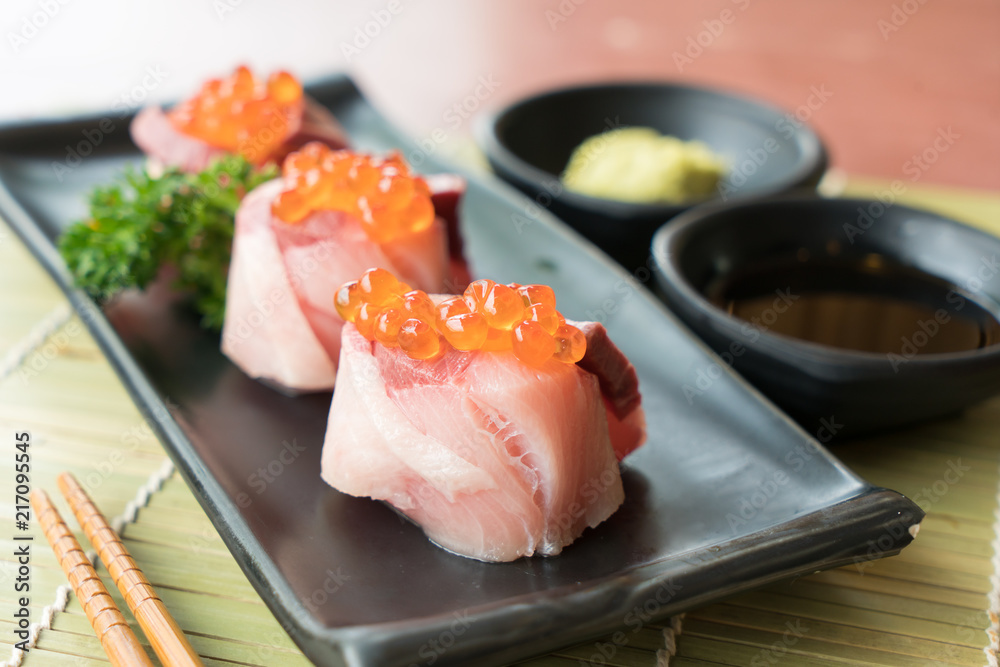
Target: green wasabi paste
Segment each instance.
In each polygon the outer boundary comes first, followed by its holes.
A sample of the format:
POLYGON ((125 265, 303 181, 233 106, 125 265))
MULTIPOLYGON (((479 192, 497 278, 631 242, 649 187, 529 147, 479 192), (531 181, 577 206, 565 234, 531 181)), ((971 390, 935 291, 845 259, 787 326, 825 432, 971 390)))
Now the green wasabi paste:
POLYGON ((561 177, 567 189, 590 196, 635 203, 662 203, 677 204, 711 195, 726 170, 725 162, 700 141, 683 141, 675 137, 661 135, 654 129, 642 127, 632 127, 613 130, 591 137, 575 149, 561 177))

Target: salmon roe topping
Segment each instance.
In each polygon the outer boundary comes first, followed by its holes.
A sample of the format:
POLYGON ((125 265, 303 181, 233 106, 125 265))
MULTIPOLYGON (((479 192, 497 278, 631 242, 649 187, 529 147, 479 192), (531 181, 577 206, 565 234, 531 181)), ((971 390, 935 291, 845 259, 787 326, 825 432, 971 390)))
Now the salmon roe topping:
POLYGON ((553 356, 556 349, 556 343, 552 336, 544 330, 538 322, 525 320, 516 325, 513 330, 512 347, 515 355, 523 361, 532 365, 540 365, 553 356))
POLYGON ((412 359, 430 359, 437 356, 441 348, 440 338, 436 330, 424 320, 412 318, 405 321, 399 332, 397 339, 398 344, 412 359))
POLYGON ((399 153, 380 158, 344 150, 334 150, 318 142, 312 142, 287 157, 283 165, 284 188, 272 205, 273 214, 287 223, 299 223, 314 211, 329 210, 346 212, 359 219, 369 238, 378 243, 384 243, 400 236, 425 230, 433 223, 435 216, 429 188, 424 180, 411 174, 409 168, 399 153))
POLYGON ((566 363, 577 363, 586 353, 586 337, 578 328, 567 324, 565 318, 555 309, 555 296, 550 287, 542 285, 502 285, 489 280, 476 280, 461 295, 446 298, 435 304, 425 292, 411 289, 385 269, 375 268, 366 271, 358 280, 345 283, 336 291, 335 302, 337 311, 346 321, 353 322, 363 337, 389 347, 398 347, 413 359, 433 359, 449 347, 462 351, 509 351, 518 359, 529 366, 541 366, 551 359, 566 363))
POLYGON ((287 72, 279 71, 270 75, 266 82, 258 81, 247 67, 240 65, 228 79, 212 79, 206 82, 195 96, 181 103, 168 113, 169 120, 178 131, 230 152, 238 152, 253 163, 263 163, 277 150, 289 135, 293 122, 297 126, 304 109, 303 89, 297 79, 287 72))

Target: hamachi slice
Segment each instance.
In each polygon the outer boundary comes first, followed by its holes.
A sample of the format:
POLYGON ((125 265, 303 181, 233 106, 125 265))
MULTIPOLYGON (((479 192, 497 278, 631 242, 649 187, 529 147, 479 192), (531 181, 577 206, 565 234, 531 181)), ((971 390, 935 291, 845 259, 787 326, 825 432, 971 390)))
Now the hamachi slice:
MULTIPOLYGON (((140 111, 130 125, 130 133, 134 142, 148 157, 152 163, 161 167, 176 167, 186 172, 198 172, 206 169, 213 160, 228 154, 227 150, 212 145, 198 138, 190 136, 176 129, 163 109, 157 106, 149 106, 140 111)), ((268 155, 248 156, 254 163, 262 163, 268 160, 279 162, 290 152, 311 141, 319 141, 335 149, 345 148, 348 144, 346 134, 331 113, 311 99, 306 98, 303 113, 289 119, 289 134, 278 150, 268 155)))
POLYGON ((641 398, 638 379, 635 369, 618 347, 611 341, 604 326, 597 322, 577 322, 567 321, 581 330, 587 338, 587 352, 578 365, 598 378, 605 404, 612 442, 618 461, 622 460, 644 442, 646 437, 646 427, 644 413, 640 408, 641 398))
POLYGON ((227 290, 226 313, 222 337, 222 351, 248 375, 297 392, 327 390, 334 386, 343 322, 334 307, 335 290, 342 284, 372 267, 384 267, 417 289, 433 292, 444 290, 449 268, 446 224, 439 218, 428 228, 379 245, 370 239, 355 216, 336 211, 315 211, 300 223, 287 223, 272 215, 271 204, 284 185, 280 178, 264 184, 249 193, 238 208, 227 290))
MULTIPOLYGON (((590 527, 598 526, 620 506, 624 498, 617 458, 608 422, 608 406, 599 378, 578 365, 552 359, 539 366, 528 366, 508 352, 459 352, 450 347, 436 361, 413 360, 400 350, 366 340, 351 323, 344 326, 339 379, 331 407, 322 457, 322 478, 343 493, 385 501, 419 525, 433 542, 454 553, 485 561, 511 561, 524 556, 557 554, 590 527)), ((642 423, 642 409, 636 400, 623 418, 642 423)), ((640 440, 620 443, 620 449, 632 451, 644 436, 631 433, 640 440)))
POLYGON ((450 280, 447 291, 454 293, 461 292, 471 281, 471 273, 464 252, 464 245, 461 233, 459 207, 466 185, 464 178, 454 174, 432 174, 424 177, 431 191, 431 196, 436 215, 444 221, 448 233, 450 265, 450 280))

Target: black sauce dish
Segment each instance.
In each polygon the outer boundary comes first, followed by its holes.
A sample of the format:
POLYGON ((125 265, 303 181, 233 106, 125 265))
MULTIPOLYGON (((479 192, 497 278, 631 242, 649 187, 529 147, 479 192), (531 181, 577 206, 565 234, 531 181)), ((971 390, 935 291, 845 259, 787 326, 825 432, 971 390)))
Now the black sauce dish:
MULTIPOLYGON (((875 200, 781 197, 740 204, 697 207, 657 231, 652 245, 657 277, 669 307, 722 358, 823 442, 860 435, 954 413, 1000 392, 1000 239, 956 221, 930 212, 875 200)), ((695 397, 712 388, 710 380, 694 374, 687 389, 695 397)))
POLYGON ((497 112, 481 116, 476 126, 476 138, 495 173, 565 221, 629 269, 645 265, 652 236, 663 223, 696 204, 714 200, 728 201, 815 188, 829 164, 826 150, 818 136, 791 113, 745 97, 706 88, 670 83, 621 82, 580 86, 551 91, 523 99, 497 112), (566 190, 559 179, 574 149, 588 138, 618 127, 649 127, 684 140, 699 140, 728 162, 728 171, 712 197, 678 204, 640 204, 593 197, 566 190))

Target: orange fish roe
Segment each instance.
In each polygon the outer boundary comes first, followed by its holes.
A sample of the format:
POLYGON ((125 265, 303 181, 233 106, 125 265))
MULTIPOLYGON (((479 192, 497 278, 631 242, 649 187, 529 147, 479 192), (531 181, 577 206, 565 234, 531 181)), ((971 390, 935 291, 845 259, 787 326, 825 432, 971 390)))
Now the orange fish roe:
POLYGON ((399 347, 413 359, 433 359, 449 346, 461 351, 510 351, 525 364, 538 367, 551 359, 566 363, 576 363, 583 358, 587 346, 585 334, 568 323, 555 307, 555 296, 550 287, 542 285, 502 285, 489 280, 476 280, 461 295, 447 298, 435 305, 425 292, 411 289, 385 269, 375 268, 365 272, 359 280, 346 283, 336 291, 335 305, 338 312, 346 321, 353 322, 364 337, 390 347, 399 347))
POLYGON ((272 212, 284 222, 298 223, 316 210, 333 210, 346 212, 358 218, 370 238, 377 243, 384 243, 402 235, 423 231, 431 225, 435 216, 429 188, 423 179, 410 175, 410 170, 400 154, 394 152, 384 159, 345 150, 333 150, 321 143, 313 142, 287 157, 282 168, 286 187, 272 204, 272 212))
POLYGON ((265 162, 286 139, 293 120, 297 123, 304 110, 303 88, 295 77, 284 71, 272 73, 265 83, 258 81, 247 67, 241 65, 228 79, 209 79, 194 97, 181 103, 168 113, 168 118, 177 130, 219 148, 240 153, 249 160, 258 164, 265 162))
POLYGON ((405 321, 399 332, 397 339, 398 345, 413 359, 428 359, 436 357, 439 353, 441 345, 438 333, 426 321, 414 318, 405 321))

